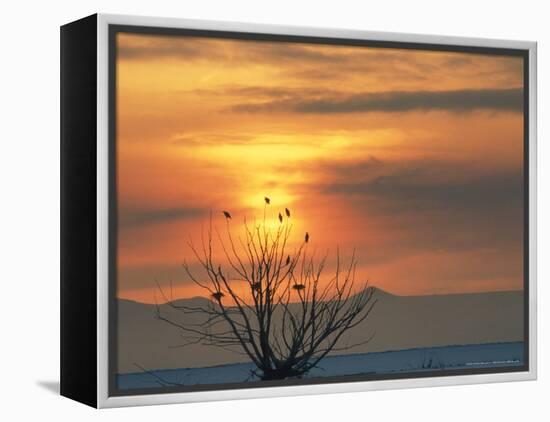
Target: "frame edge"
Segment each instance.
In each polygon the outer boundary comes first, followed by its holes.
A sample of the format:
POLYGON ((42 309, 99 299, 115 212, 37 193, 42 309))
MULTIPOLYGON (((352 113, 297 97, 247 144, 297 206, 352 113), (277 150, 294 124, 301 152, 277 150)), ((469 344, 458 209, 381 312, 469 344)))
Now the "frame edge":
POLYGON ((537 271, 537 240, 536 235, 537 207, 537 130, 537 42, 509 40, 368 31, 358 30, 228 22, 107 14, 99 14, 97 24, 98 59, 97 146, 98 159, 97 176, 97 207, 98 239, 97 246, 98 282, 97 299, 98 303, 97 336, 98 343, 97 374, 98 378, 97 395, 98 408, 106 408, 145 405, 184 403, 259 398, 413 388, 537 380, 537 308, 536 297, 537 271), (107 237, 108 219, 108 95, 108 28, 110 24, 242 32, 268 34, 357 39, 366 39, 376 41, 394 41, 433 45, 454 45, 468 47, 482 47, 523 50, 528 54, 529 68, 529 119, 528 123, 529 171, 529 365, 529 371, 409 379, 370 381, 278 387, 157 394, 134 396, 109 397, 108 368, 108 241, 107 237))

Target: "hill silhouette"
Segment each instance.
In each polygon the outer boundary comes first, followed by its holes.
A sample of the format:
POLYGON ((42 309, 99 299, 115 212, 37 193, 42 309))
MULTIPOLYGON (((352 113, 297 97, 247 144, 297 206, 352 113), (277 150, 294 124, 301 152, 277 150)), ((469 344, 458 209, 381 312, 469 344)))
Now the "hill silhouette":
MULTIPOLYGON (((413 348, 468 344, 478 344, 519 341, 523 340, 523 320, 516 315, 523 315, 523 291, 517 291, 420 296, 397 296, 377 288, 373 296, 378 300, 370 317, 348 333, 332 355, 400 350, 413 348), (373 335, 371 342, 345 351, 345 345, 361 342, 373 335)), ((136 364, 148 369, 163 369, 208 366, 247 361, 246 357, 231 351, 199 344, 183 347, 179 347, 184 342, 178 329, 156 318, 156 306, 120 299, 118 303, 118 365, 120 373, 136 372, 136 364)), ((173 310, 166 303, 159 308, 185 324, 200 324, 202 316, 198 314, 184 315, 173 310)), ((188 299, 180 299, 173 302, 179 305, 194 306, 205 305, 209 300, 201 296, 188 299)))

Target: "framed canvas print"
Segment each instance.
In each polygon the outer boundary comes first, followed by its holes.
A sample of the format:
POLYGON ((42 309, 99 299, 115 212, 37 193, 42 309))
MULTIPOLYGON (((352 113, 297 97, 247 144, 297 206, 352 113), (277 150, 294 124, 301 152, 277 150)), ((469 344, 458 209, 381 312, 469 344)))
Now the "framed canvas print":
POLYGON ((95 407, 105 407, 536 379, 536 373, 536 78, 536 44, 532 42, 459 38, 108 15, 97 14, 61 27, 61 394, 95 407))

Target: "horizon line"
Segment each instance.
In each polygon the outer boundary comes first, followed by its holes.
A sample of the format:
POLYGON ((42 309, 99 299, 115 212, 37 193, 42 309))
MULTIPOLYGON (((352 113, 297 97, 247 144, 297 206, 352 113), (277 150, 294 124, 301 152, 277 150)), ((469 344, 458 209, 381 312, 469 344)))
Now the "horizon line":
MULTIPOLYGON (((374 290, 390 296, 403 298, 426 297, 452 296, 467 295, 475 295, 495 293, 513 293, 524 292, 524 288, 516 289, 492 290, 482 291, 467 291, 461 292, 441 293, 423 294, 403 295, 395 294, 383 289, 373 286, 371 286, 374 290)), ((184 300, 204 299, 205 300, 211 301, 208 296, 195 295, 195 296, 180 297, 160 302, 146 302, 124 297, 116 296, 114 300, 122 300, 135 303, 149 305, 164 305, 173 302, 184 300)), ((360 293, 358 292, 353 295, 360 293)))

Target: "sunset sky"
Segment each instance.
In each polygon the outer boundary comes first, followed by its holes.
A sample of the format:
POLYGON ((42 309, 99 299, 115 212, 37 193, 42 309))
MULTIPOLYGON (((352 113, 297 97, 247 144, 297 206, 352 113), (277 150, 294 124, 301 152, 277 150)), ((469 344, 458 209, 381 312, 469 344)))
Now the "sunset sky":
POLYGON ((322 253, 340 248, 341 254, 349 256, 356 247, 358 278, 397 295, 412 295, 521 289, 523 284, 522 264, 523 232, 523 58, 517 57, 446 52, 219 39, 182 36, 159 36, 121 33, 117 34, 117 180, 119 216, 118 257, 118 296, 145 302, 155 302, 156 280, 165 287, 172 281, 175 296, 186 297, 204 294, 188 279, 181 265, 185 258, 195 266, 187 242, 190 237, 200 241, 201 227, 207 225, 211 210, 215 226, 225 227, 222 210, 230 210, 236 230, 244 219, 262 216, 264 195, 270 197, 273 216, 285 207, 292 209, 293 242, 301 242, 306 231, 311 234, 311 247, 322 253))

